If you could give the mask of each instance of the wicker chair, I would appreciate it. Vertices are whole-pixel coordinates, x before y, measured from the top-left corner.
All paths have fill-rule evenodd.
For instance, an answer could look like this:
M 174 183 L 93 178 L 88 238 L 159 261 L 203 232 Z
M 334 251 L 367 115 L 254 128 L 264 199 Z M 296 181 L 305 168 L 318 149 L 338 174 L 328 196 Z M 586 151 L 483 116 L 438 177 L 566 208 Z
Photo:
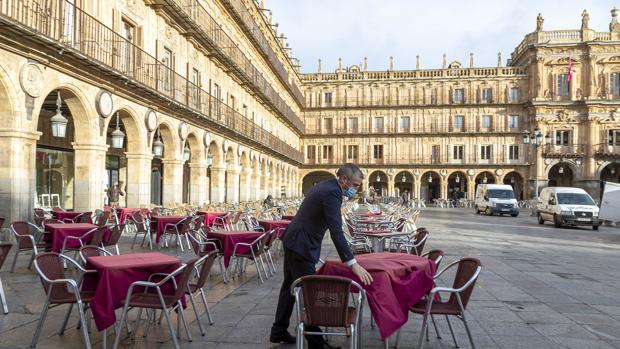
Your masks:
M 96 218 L 96 222 L 95 224 L 99 226 L 105 226 L 108 222 L 110 218 L 111 212 L 109 211 L 104 211 Z
M 417 233 L 411 242 L 404 242 L 399 244 L 397 248 L 397 252 L 402 252 L 403 250 L 408 253 L 420 256 L 422 252 L 429 235 L 429 231 L 424 228 L 418 228 Z
M 86 348 L 90 349 L 91 346 L 86 319 L 86 311 L 89 303 L 94 295 L 94 291 L 81 291 L 81 280 L 86 273 L 94 273 L 97 271 L 90 271 L 85 269 L 74 260 L 66 256 L 52 252 L 46 252 L 36 256 L 34 262 L 36 270 L 41 280 L 43 288 L 47 297 L 39 322 L 32 340 L 31 347 L 35 348 L 42 329 L 49 308 L 51 308 L 69 303 L 70 307 L 63 321 L 60 333 L 62 335 L 65 329 L 74 304 L 77 304 L 80 320 L 81 327 L 83 334 Z M 73 264 L 80 272 L 80 278 L 77 280 L 70 279 L 65 274 L 63 264 L 67 262 Z
M 202 257 L 213 252 L 216 252 L 219 266 L 222 277 L 225 283 L 229 282 L 228 281 L 227 275 L 223 265 L 223 255 L 221 243 L 219 239 L 211 239 L 199 231 L 192 231 L 187 234 L 190 240 L 191 246 L 197 257 Z
M 79 255 L 83 265 L 86 265 L 88 257 L 103 256 L 110 256 L 113 254 L 108 251 L 98 246 L 92 245 L 85 245 L 87 246 L 82 246 L 79 250 Z
M 40 227 L 32 223 L 23 221 L 18 221 L 11 224 L 11 229 L 17 242 L 17 249 L 13 258 L 11 269 L 11 273 L 14 273 L 15 267 L 19 253 L 27 250 L 31 251 L 32 256 L 29 262 L 28 269 L 31 268 L 34 258 L 38 253 L 38 248 L 45 248 L 49 247 L 49 243 L 41 242 L 44 232 Z
M 295 297 L 298 321 L 297 332 L 297 348 L 304 348 L 304 335 L 351 336 L 351 348 L 361 348 L 361 332 L 362 308 L 365 298 L 365 292 L 361 286 L 350 279 L 336 276 L 312 275 L 296 279 L 291 286 L 291 294 Z M 312 331 L 313 327 L 344 328 L 346 332 L 326 332 Z M 357 291 L 354 300 L 354 307 L 349 307 L 349 300 L 352 289 Z
M 138 235 L 144 234 L 140 247 L 142 247 L 146 239 L 148 238 L 149 247 L 152 251 L 153 248 L 152 243 L 152 238 L 151 234 L 150 223 L 146 217 L 140 212 L 136 212 L 130 217 L 125 218 L 129 226 L 133 226 L 134 230 L 134 238 L 132 242 L 131 249 L 133 249 Z
M 176 223 L 170 223 L 165 225 L 164 231 L 162 239 L 162 243 L 166 240 L 165 236 L 168 235 L 168 236 L 172 235 L 176 237 L 176 242 L 178 247 L 180 247 L 181 251 L 184 252 L 183 242 L 181 236 L 184 236 L 187 241 L 188 239 L 186 235 L 190 229 L 191 217 L 187 217 L 182 219 Z M 190 244 L 188 240 L 188 248 L 191 248 Z
M 237 272 L 236 274 L 241 275 L 244 271 L 241 265 L 241 259 L 245 258 L 254 262 L 256 267 L 257 273 L 262 284 L 264 280 L 260 270 L 261 266 L 265 274 L 265 278 L 269 277 L 268 276 L 264 261 L 263 262 L 262 256 L 265 250 L 266 234 L 262 234 L 251 243 L 236 243 L 233 250 L 232 256 L 235 257 L 235 264 Z M 248 250 L 244 252 L 237 252 L 239 247 L 245 248 Z
M 69 251 L 75 251 L 77 256 L 80 248 L 86 245 L 91 245 L 98 246 L 102 243 L 104 235 L 107 230 L 107 227 L 97 227 L 92 229 L 80 236 L 66 236 L 63 242 L 61 250 L 61 254 L 64 254 Z M 70 247 L 69 245 L 71 241 L 76 241 L 79 243 L 79 247 Z
M 200 331 L 203 336 L 206 334 L 203 328 L 195 301 L 195 298 L 200 294 L 210 326 L 214 324 L 208 306 L 204 291 L 204 287 L 212 267 L 217 256 L 217 251 L 211 251 L 199 259 L 194 266 L 197 278 L 195 282 L 190 281 L 187 286 L 186 293 L 192 304 Z
M 181 300 L 186 291 L 188 283 L 194 271 L 194 266 L 197 261 L 196 257 L 169 274 L 155 274 L 151 276 L 163 277 L 159 282 L 145 281 L 139 281 L 133 282 L 130 286 L 125 300 L 123 303 L 123 309 L 120 321 L 117 327 L 116 336 L 113 348 L 118 348 L 121 336 L 121 331 L 127 318 L 127 314 L 130 308 L 140 308 L 136 324 L 136 331 L 139 324 L 142 309 L 162 310 L 164 316 L 168 325 L 171 337 L 175 348 L 179 349 L 176 332 L 170 318 L 170 313 L 177 310 L 178 321 L 182 322 L 189 340 L 192 340 L 191 335 L 187 326 L 184 315 L 183 307 Z M 161 288 L 167 283 L 172 283 L 175 290 L 174 294 L 170 295 L 163 295 Z M 143 292 L 142 288 L 150 289 L 151 292 Z M 139 289 L 134 293 L 136 286 Z M 152 312 L 153 318 L 156 312 Z
M 1 268 L 5 261 L 13 245 L 11 242 L 0 242 L 0 268 Z M 8 313 L 8 306 L 1 279 L 0 280 L 0 300 L 2 304 L 3 308 L 3 313 L 6 314 Z
M 114 247 L 117 255 L 120 255 L 120 251 L 119 248 L 118 243 L 126 226 L 125 224 L 117 224 L 111 227 L 111 231 L 109 237 L 106 241 L 102 241 L 101 245 L 102 243 L 103 248 L 107 250 L 108 248 L 113 247 Z

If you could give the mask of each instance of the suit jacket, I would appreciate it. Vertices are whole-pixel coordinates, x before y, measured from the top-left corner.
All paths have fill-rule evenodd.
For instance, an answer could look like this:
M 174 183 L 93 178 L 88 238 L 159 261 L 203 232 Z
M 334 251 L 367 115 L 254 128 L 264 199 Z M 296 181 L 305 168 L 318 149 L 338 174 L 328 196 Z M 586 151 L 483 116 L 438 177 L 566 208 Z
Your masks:
M 285 247 L 293 251 L 306 259 L 315 263 L 320 259 L 321 246 L 326 230 L 329 229 L 331 238 L 342 261 L 347 262 L 354 258 L 345 238 L 342 228 L 342 220 L 341 211 L 343 192 L 336 179 L 321 182 L 312 188 L 303 201 L 293 220 L 286 230 L 283 241 Z

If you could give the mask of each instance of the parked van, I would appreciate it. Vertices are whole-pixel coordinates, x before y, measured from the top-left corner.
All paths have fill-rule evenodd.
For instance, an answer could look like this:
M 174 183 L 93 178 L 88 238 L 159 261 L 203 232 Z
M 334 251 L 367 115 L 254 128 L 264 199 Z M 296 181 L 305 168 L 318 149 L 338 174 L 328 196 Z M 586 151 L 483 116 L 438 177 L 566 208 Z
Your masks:
M 475 204 L 476 214 L 483 212 L 488 215 L 499 214 L 509 214 L 514 217 L 517 217 L 519 213 L 518 203 L 514 194 L 513 189 L 510 185 L 490 184 L 479 184 L 476 189 Z
M 538 199 L 537 208 L 538 223 L 543 225 L 545 221 L 553 222 L 557 228 L 563 225 L 588 225 L 593 227 L 593 230 L 597 230 L 600 224 L 599 217 L 599 208 L 587 192 L 583 189 L 570 187 L 547 187 L 542 190 Z

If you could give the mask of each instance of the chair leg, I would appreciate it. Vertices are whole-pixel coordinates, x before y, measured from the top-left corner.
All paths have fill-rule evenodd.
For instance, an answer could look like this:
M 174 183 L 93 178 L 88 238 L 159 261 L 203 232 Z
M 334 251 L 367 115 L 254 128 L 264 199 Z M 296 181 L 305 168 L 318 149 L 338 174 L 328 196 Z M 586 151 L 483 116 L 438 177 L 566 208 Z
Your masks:
M 463 312 L 462 319 L 462 320 L 464 324 L 472 349 L 474 349 L 476 348 L 474 343 L 472 335 L 469 328 L 468 323 L 465 317 L 464 313 Z
M 222 259 L 224 258 L 222 257 L 218 257 L 218 261 L 220 270 L 224 283 L 228 283 L 227 272 L 224 268 Z
M 168 312 L 166 311 L 165 302 L 164 303 L 163 298 L 160 294 L 160 300 L 162 307 L 162 312 L 167 322 L 170 333 L 175 349 L 179 349 L 179 346 L 176 334 Z
M 122 329 L 127 317 L 128 307 L 129 303 L 130 302 L 126 301 L 122 312 L 121 318 L 116 331 L 116 335 L 115 340 L 113 345 L 113 349 L 117 349 L 122 335 Z
M 396 334 L 395 343 L 394 347 L 397 348 L 398 348 L 398 345 L 400 337 L 400 329 L 398 329 Z
M 118 244 L 115 244 L 116 255 L 120 255 L 120 250 Z
M 12 263 L 11 269 L 11 273 L 14 273 L 15 268 L 17 259 L 18 257 L 19 252 L 20 252 L 19 248 L 18 248 L 15 253 Z
M 254 262 L 256 267 L 257 273 L 259 277 L 261 283 L 265 283 L 264 282 L 260 269 L 259 263 L 257 259 L 255 257 Z
M 208 319 L 210 325 L 213 325 L 214 321 L 213 320 L 210 312 L 208 307 L 208 303 L 203 289 L 201 287 L 200 292 L 201 296 L 205 309 Z
M 185 319 L 185 315 L 184 313 L 183 306 L 180 300 L 178 302 L 178 306 L 177 310 L 185 330 L 186 334 L 188 338 L 188 341 L 193 341 L 193 339 L 190 332 Z
M 438 327 L 437 326 L 433 315 L 431 313 L 431 319 L 436 333 L 437 339 L 441 339 L 442 338 L 438 331 Z
M 40 319 L 37 326 L 36 330 L 31 343 L 31 348 L 35 348 L 37 344 L 38 339 L 41 333 L 44 322 L 49 308 L 49 300 L 46 300 L 46 302 L 43 309 L 41 313 Z
M 65 316 L 60 330 L 59 335 L 63 335 L 66 328 L 66 326 L 70 317 L 72 310 L 74 304 L 72 303 L 67 311 L 66 315 Z
M 83 334 L 84 336 L 85 346 L 87 349 L 91 349 L 91 345 L 88 331 L 88 327 L 86 321 L 84 307 L 81 301 L 78 301 L 77 303 L 80 316 L 80 322 L 81 320 Z
M 34 259 L 36 255 L 35 249 L 33 248 L 31 257 L 28 265 L 28 269 L 31 270 Z
M 456 338 L 450 321 L 448 315 L 445 315 L 446 321 L 447 319 L 448 326 L 452 336 L 456 348 L 459 348 L 459 346 Z
M 304 345 L 304 325 L 303 323 L 299 323 L 297 331 L 296 343 L 297 349 L 303 349 Z
M 133 249 L 138 235 L 137 231 L 134 235 L 134 236 L 131 246 L 132 251 Z M 141 247 L 144 242 L 144 238 L 142 241 Z
M 197 322 L 202 336 L 206 336 L 204 335 L 206 334 L 203 328 L 202 323 L 200 319 L 200 316 L 198 312 L 197 307 L 195 303 L 194 296 L 193 294 L 188 294 L 188 298 L 189 298 L 196 317 L 196 322 Z
M 351 344 L 350 345 L 351 349 L 355 349 L 357 348 L 357 344 L 356 341 L 357 335 L 355 327 L 352 323 L 350 326 L 351 336 L 350 340 Z
M 0 301 L 2 304 L 3 308 L 3 312 L 4 314 L 8 314 L 9 311 L 8 308 L 7 300 L 5 295 L 2 283 L 2 281 L 0 278 Z
M 428 325 L 428 321 L 429 311 L 428 311 L 424 314 L 422 326 L 420 330 L 420 333 L 418 341 L 418 349 L 423 349 L 424 341 L 424 336 L 426 329 L 426 328 Z

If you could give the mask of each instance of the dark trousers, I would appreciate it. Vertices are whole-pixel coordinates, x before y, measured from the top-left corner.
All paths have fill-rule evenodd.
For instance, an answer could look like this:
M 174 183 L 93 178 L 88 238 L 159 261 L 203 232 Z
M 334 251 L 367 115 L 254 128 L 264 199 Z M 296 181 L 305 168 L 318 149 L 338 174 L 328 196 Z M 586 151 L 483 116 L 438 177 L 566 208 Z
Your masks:
M 284 261 L 283 265 L 284 279 L 280 290 L 275 320 L 271 330 L 271 335 L 278 335 L 288 330 L 290 322 L 290 318 L 294 309 L 295 303 L 295 299 L 291 294 L 290 287 L 295 280 L 304 276 L 316 274 L 315 263 L 304 258 L 291 250 L 284 248 Z M 322 336 L 312 335 L 314 336 L 306 336 L 310 348 L 322 347 L 324 340 Z M 309 326 L 304 329 L 310 332 L 321 332 L 320 327 Z

